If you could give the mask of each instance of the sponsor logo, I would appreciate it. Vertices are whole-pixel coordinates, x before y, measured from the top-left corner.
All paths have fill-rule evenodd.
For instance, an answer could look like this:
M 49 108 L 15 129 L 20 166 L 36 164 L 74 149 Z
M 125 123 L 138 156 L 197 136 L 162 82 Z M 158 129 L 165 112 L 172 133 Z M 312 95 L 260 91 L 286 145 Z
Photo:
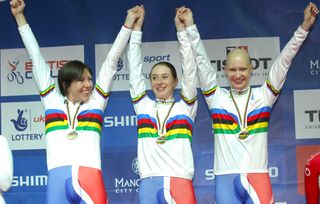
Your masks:
M 171 60 L 171 55 L 169 54 L 164 54 L 166 55 L 150 56 L 144 56 L 143 61 L 143 62 L 151 64 L 149 63 L 156 63 L 164 61 L 171 61 L 170 58 Z
M 161 62 L 162 61 L 171 61 L 171 55 L 169 54 L 165 54 L 167 55 L 152 56 L 154 55 L 148 56 L 144 56 L 143 58 L 143 62 L 148 64 Z M 129 78 L 129 73 L 125 72 L 126 73 L 117 73 L 113 76 L 113 80 L 118 81 L 123 81 L 121 80 L 127 81 L 131 78 Z M 121 58 L 120 58 L 117 65 L 118 72 L 123 69 L 124 65 L 124 60 Z M 142 73 L 145 79 L 150 79 L 150 73 Z
M 123 68 L 124 64 L 124 60 L 121 58 L 119 58 L 117 65 L 117 71 L 119 71 Z
M 46 61 L 50 69 L 50 74 L 52 78 L 57 78 L 58 72 L 58 70 L 62 68 L 65 64 L 69 62 L 69 60 L 49 60 L 51 61 Z M 27 79 L 31 79 L 33 78 L 32 73 L 32 69 L 33 65 L 31 61 L 27 62 L 25 62 L 25 78 Z
M 23 62 L 25 63 L 20 63 L 20 60 L 11 60 L 13 61 L 8 61 L 8 66 L 10 70 L 10 71 L 7 75 L 7 80 L 11 83 L 15 83 L 19 85 L 22 85 L 25 81 L 26 80 L 31 80 L 33 77 L 32 73 L 32 69 L 33 65 L 31 61 Z M 62 68 L 69 60 L 51 60 L 46 62 L 50 69 L 50 73 L 52 78 L 57 78 L 58 70 Z M 20 65 L 21 66 L 23 67 L 21 69 Z M 22 71 L 17 71 L 20 70 Z
M 309 168 L 307 166 L 305 169 L 305 174 L 306 176 L 310 176 L 311 173 Z
M 19 60 L 17 60 L 10 62 L 9 60 L 8 62 L 10 69 L 11 67 L 11 72 L 7 74 L 7 77 L 8 81 L 12 83 L 16 83 L 20 85 L 24 83 L 24 78 L 18 70 L 17 72 L 17 67 L 19 63 Z
M 279 38 L 266 38 L 245 38 L 213 40 L 205 40 L 205 46 L 210 58 L 212 66 L 217 71 L 217 79 L 220 86 L 230 86 L 224 70 L 226 63 L 226 53 L 234 49 L 239 48 L 252 51 L 251 60 L 254 70 L 251 82 L 252 85 L 261 85 L 269 75 L 269 71 L 274 60 L 280 52 L 280 47 Z M 155 64 L 162 61 L 166 61 L 172 63 L 174 66 L 179 67 L 181 63 L 181 58 L 179 54 L 179 49 L 176 42 L 155 42 L 151 43 L 143 43 L 143 50 L 142 61 L 144 68 L 142 72 L 144 79 L 150 79 L 150 68 Z M 129 71 L 127 67 L 126 59 L 124 57 L 124 65 L 120 72 L 116 73 L 113 78 L 114 82 L 112 89 L 114 92 L 115 90 L 122 91 L 127 90 L 129 78 Z M 96 64 L 100 64 L 104 60 L 106 51 L 112 45 L 96 45 Z M 181 70 L 178 70 L 178 78 L 181 77 Z M 150 89 L 150 84 L 146 83 L 147 89 Z
M 1 84 L 1 92 L 2 96 L 9 96 L 32 95 L 38 95 L 39 91 L 34 81 L 34 74 L 36 62 L 32 62 L 24 49 L 20 48 L 15 49 L 5 49 L 1 50 L 1 65 L 2 69 Z M 58 71 L 67 63 L 72 59 L 83 59 L 83 45 L 75 46 L 50 47 L 40 48 L 43 56 L 46 61 L 43 61 L 48 69 L 48 75 L 56 81 L 58 75 Z
M 17 187 L 17 186 L 21 187 L 26 186 L 46 186 L 47 184 L 48 179 L 47 175 L 32 175 L 28 176 L 13 176 L 12 185 L 13 187 Z
M 269 167 L 269 174 L 270 178 L 277 178 L 279 175 L 279 171 L 278 167 Z
M 305 129 L 320 129 L 320 110 L 306 110 L 303 112 L 307 115 L 306 119 L 308 124 L 305 125 Z
M 126 178 L 120 177 L 122 178 L 116 178 L 114 179 L 115 191 L 118 194 L 135 193 L 139 191 L 139 189 L 140 179 L 132 178 Z M 139 175 L 138 160 L 136 157 L 132 162 L 132 170 L 135 174 Z
M 315 76 L 320 75 L 320 69 L 319 60 L 310 60 L 310 75 Z
M 29 113 L 32 111 L 28 109 L 17 109 L 17 117 L 14 119 L 9 120 L 11 121 L 14 127 L 18 132 L 22 132 L 26 130 L 27 130 L 28 126 L 28 121 L 27 117 L 29 117 L 30 119 L 31 115 Z M 43 133 L 20 133 L 18 134 L 11 134 L 11 137 L 12 141 L 17 141 L 36 140 L 41 140 L 43 136 Z M 42 115 L 38 117 L 34 117 L 33 123 L 34 122 L 44 122 L 44 118 Z M 31 130 L 31 126 L 29 129 L 30 130 Z
M 253 58 L 251 57 L 250 59 L 253 66 L 253 70 L 264 70 L 266 71 L 271 64 L 272 58 L 270 57 L 263 57 Z M 210 60 L 212 65 L 218 73 L 224 70 L 226 65 L 226 59 L 212 59 L 214 60 Z M 244 45 L 242 46 L 230 46 L 226 47 L 226 55 L 231 51 L 235 49 L 243 49 L 247 51 L 248 53 L 249 47 Z M 254 76 L 268 76 L 268 73 L 253 73 Z
M 113 76 L 113 80 L 124 80 L 128 81 L 129 79 L 129 74 L 116 74 Z
M 320 100 L 320 89 L 312 89 L 310 90 L 294 90 L 294 107 L 295 125 L 295 129 L 296 139 L 319 138 L 320 130 L 320 108 L 319 103 L 316 102 Z M 313 99 L 311 100 L 305 100 L 307 99 Z
M 137 122 L 137 118 L 136 115 L 127 115 L 125 116 L 106 116 L 104 119 L 104 127 L 129 127 L 136 126 Z
M 138 175 L 139 175 L 139 171 L 138 160 L 136 157 L 132 162 L 132 168 L 133 172 L 137 174 Z
M 309 122 L 320 121 L 320 110 L 305 110 L 305 115 L 306 113 L 308 117 L 307 117 L 309 120 Z
M 247 53 L 248 51 L 248 46 L 229 46 L 227 47 L 226 48 L 226 55 L 228 55 L 230 51 L 231 52 L 233 50 L 238 49 L 242 49 L 246 51 Z
M 206 169 L 205 172 L 205 180 L 213 180 L 215 179 L 214 170 L 215 169 Z M 269 167 L 269 174 L 270 178 L 275 178 L 279 176 L 279 172 L 278 167 Z
M 215 179 L 214 170 L 215 169 L 206 169 L 205 172 L 205 180 L 214 180 Z
M 38 134 L 36 133 L 34 134 L 15 134 L 11 136 L 12 141 L 18 141 L 33 140 L 41 140 L 43 136 L 43 133 Z
M 17 113 L 18 113 L 17 119 L 12 119 L 10 120 L 13 124 L 16 130 L 21 132 L 22 131 L 26 130 L 26 129 L 28 126 L 28 120 L 24 117 L 23 116 L 24 112 L 27 112 L 27 110 L 25 110 L 17 109 Z

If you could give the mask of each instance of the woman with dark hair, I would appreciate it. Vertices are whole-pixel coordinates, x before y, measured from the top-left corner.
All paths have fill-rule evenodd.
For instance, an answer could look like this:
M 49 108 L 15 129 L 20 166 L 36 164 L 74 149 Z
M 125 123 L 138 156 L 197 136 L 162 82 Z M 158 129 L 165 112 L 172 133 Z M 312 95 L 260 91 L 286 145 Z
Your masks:
M 81 79 L 81 78 L 83 75 L 84 70 L 88 71 L 91 76 L 93 75 L 92 72 L 92 71 L 87 65 L 82 62 L 77 60 L 72 60 L 74 61 L 69 61 L 68 63 L 64 65 L 63 69 L 60 69 L 58 73 L 58 82 L 59 88 L 61 95 L 66 96 L 67 96 L 69 87 L 70 87 L 72 82 L 75 80 Z
M 182 82 L 181 100 L 175 101 L 173 95 L 174 90 L 178 82 L 176 70 L 173 65 L 168 62 L 160 62 L 153 66 L 150 75 L 150 81 L 153 93 L 155 94 L 156 100 L 150 99 L 146 94 L 146 87 L 142 73 L 141 40 L 142 34 L 141 29 L 144 18 L 144 9 L 142 5 L 139 10 L 141 14 L 139 18 L 133 27 L 133 31 L 131 36 L 127 54 L 130 73 L 130 91 L 138 122 L 138 159 L 141 182 L 139 188 L 139 204 L 146 204 L 167 203 L 190 204 L 196 203 L 192 180 L 194 173 L 193 157 L 191 147 L 193 123 L 196 115 L 197 105 L 196 94 L 197 96 L 196 83 L 196 67 L 194 58 L 190 43 L 188 42 L 185 30 L 185 24 L 181 19 L 184 7 L 177 9 L 175 21 L 182 60 L 183 77 Z
M 24 0 L 12 0 L 10 3 L 12 12 L 17 22 L 19 31 L 25 46 L 33 63 L 33 73 L 39 89 L 42 102 L 45 108 L 45 125 L 47 149 L 48 182 L 47 189 L 46 203 L 54 204 L 71 203 L 87 203 L 104 204 L 108 201 L 101 171 L 100 144 L 100 138 L 103 119 L 103 113 L 107 104 L 112 78 L 117 70 L 117 62 L 125 48 L 131 33 L 133 24 L 138 15 L 136 6 L 128 11 L 125 22 L 103 64 L 94 86 L 92 80 L 92 73 L 89 67 L 80 61 L 71 61 L 64 66 L 58 75 L 60 93 L 57 89 L 53 80 L 50 76 L 50 69 L 41 54 L 39 46 L 23 14 L 25 6 Z

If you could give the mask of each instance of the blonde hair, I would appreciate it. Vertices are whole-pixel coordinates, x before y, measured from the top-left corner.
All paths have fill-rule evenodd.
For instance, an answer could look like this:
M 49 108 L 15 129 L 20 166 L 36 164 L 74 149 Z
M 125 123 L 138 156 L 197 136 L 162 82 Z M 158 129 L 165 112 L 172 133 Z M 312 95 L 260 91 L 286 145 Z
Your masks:
M 245 61 L 247 62 L 250 67 L 251 63 L 250 58 L 248 51 L 244 49 L 240 49 L 238 48 L 233 50 L 228 53 L 227 58 L 226 65 L 228 66 L 230 62 L 230 60 L 231 60 L 235 57 L 240 57 Z

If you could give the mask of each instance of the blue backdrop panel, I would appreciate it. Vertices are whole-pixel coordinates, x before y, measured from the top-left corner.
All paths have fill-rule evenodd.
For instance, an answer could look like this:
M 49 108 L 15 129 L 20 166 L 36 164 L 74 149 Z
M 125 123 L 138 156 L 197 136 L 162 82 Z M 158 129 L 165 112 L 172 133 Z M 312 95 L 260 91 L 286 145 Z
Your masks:
M 139 184 L 140 182 L 138 172 L 136 156 L 137 152 L 135 147 L 131 148 L 121 148 L 117 147 L 115 148 L 111 148 L 105 149 L 104 153 L 102 154 L 103 158 L 102 162 L 106 170 L 104 172 L 104 177 L 109 199 L 112 203 L 125 204 L 133 203 L 137 203 L 138 197 Z
M 30 151 L 23 150 L 19 151 L 13 151 L 14 163 L 14 176 L 13 180 L 12 187 L 9 192 L 5 193 L 5 196 L 7 203 L 17 204 L 20 203 L 26 203 L 30 204 L 35 203 L 45 203 L 45 195 L 47 183 L 47 175 L 46 158 L 46 154 L 44 150 L 36 150 Z

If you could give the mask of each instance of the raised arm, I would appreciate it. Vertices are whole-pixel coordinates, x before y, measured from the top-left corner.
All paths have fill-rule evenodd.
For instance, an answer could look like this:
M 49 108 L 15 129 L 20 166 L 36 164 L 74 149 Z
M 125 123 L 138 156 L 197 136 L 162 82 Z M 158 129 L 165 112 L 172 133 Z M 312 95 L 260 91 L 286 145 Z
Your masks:
M 215 91 L 217 84 L 216 73 L 214 69 L 211 64 L 210 60 L 207 54 L 204 46 L 201 40 L 200 35 L 195 24 L 194 25 L 193 15 L 190 9 L 189 9 L 187 13 L 189 13 L 188 18 L 186 21 L 186 29 L 188 38 L 191 43 L 196 60 L 196 61 L 198 68 L 198 72 L 201 88 L 203 92 L 204 95 L 208 97 L 213 95 Z
M 135 105 L 135 109 L 137 113 L 137 106 L 139 101 L 146 96 L 146 87 L 144 78 L 142 74 L 142 64 L 141 47 L 141 43 L 142 33 L 141 31 L 144 19 L 145 14 L 144 7 L 142 6 L 138 6 L 137 10 L 129 11 L 135 13 L 139 16 L 137 20 L 133 26 L 133 31 L 131 36 L 129 45 L 127 53 L 128 65 L 128 66 L 130 73 L 129 87 L 132 100 Z
M 192 14 L 189 8 L 181 7 L 176 10 L 176 15 L 174 19 L 177 32 L 177 35 L 179 43 L 180 52 L 182 67 L 182 80 L 181 84 L 182 88 L 181 94 L 183 99 L 189 106 L 195 103 L 197 93 L 196 86 L 197 77 L 196 74 L 196 67 L 195 59 L 191 45 L 188 39 L 186 31 L 185 32 L 186 25 L 191 18 Z
M 40 48 L 31 29 L 27 23 L 26 19 L 24 15 L 24 11 L 25 5 L 24 0 L 11 0 L 10 3 L 12 13 L 16 20 L 18 26 L 19 32 L 24 44 L 31 59 L 33 64 L 33 74 L 37 83 L 40 93 L 46 90 L 50 87 L 54 87 L 54 82 L 50 75 L 50 69 L 40 52 Z
M 0 174 L 0 191 L 4 192 L 8 190 L 11 186 L 13 175 L 13 160 L 11 151 L 7 140 L 4 136 L 0 135 L 0 159 L 1 163 Z
M 304 18 L 302 23 L 299 27 L 295 32 L 293 36 L 286 45 L 281 52 L 273 64 L 270 71 L 268 80 L 266 82 L 265 87 L 267 87 L 265 94 L 271 106 L 275 102 L 282 87 L 285 81 L 287 74 L 287 72 L 293 60 L 307 36 L 310 29 L 314 24 L 316 19 L 316 15 L 317 15 L 319 11 L 315 4 L 309 3 L 307 7 L 305 8 L 304 13 Z
M 25 5 L 24 0 L 11 0 L 10 3 L 11 11 L 16 20 L 18 27 L 20 27 L 26 24 L 28 24 L 27 23 L 26 19 L 24 15 L 24 11 Z
M 319 12 L 318 8 L 317 7 L 314 3 L 310 2 L 306 8 L 305 7 L 304 14 L 304 18 L 302 24 L 300 26 L 302 29 L 308 32 L 313 25 L 314 25 L 316 18 L 316 17 Z
M 115 74 L 117 70 L 118 61 L 119 59 L 122 55 L 125 49 L 129 39 L 130 35 L 132 32 L 132 28 L 138 17 L 138 16 L 135 11 L 138 7 L 135 7 L 128 10 L 126 18 L 124 24 L 121 29 L 114 42 L 105 60 L 102 65 L 102 67 L 98 76 L 96 86 L 100 93 L 103 92 L 103 94 L 106 98 L 108 96 L 111 89 L 112 81 Z

